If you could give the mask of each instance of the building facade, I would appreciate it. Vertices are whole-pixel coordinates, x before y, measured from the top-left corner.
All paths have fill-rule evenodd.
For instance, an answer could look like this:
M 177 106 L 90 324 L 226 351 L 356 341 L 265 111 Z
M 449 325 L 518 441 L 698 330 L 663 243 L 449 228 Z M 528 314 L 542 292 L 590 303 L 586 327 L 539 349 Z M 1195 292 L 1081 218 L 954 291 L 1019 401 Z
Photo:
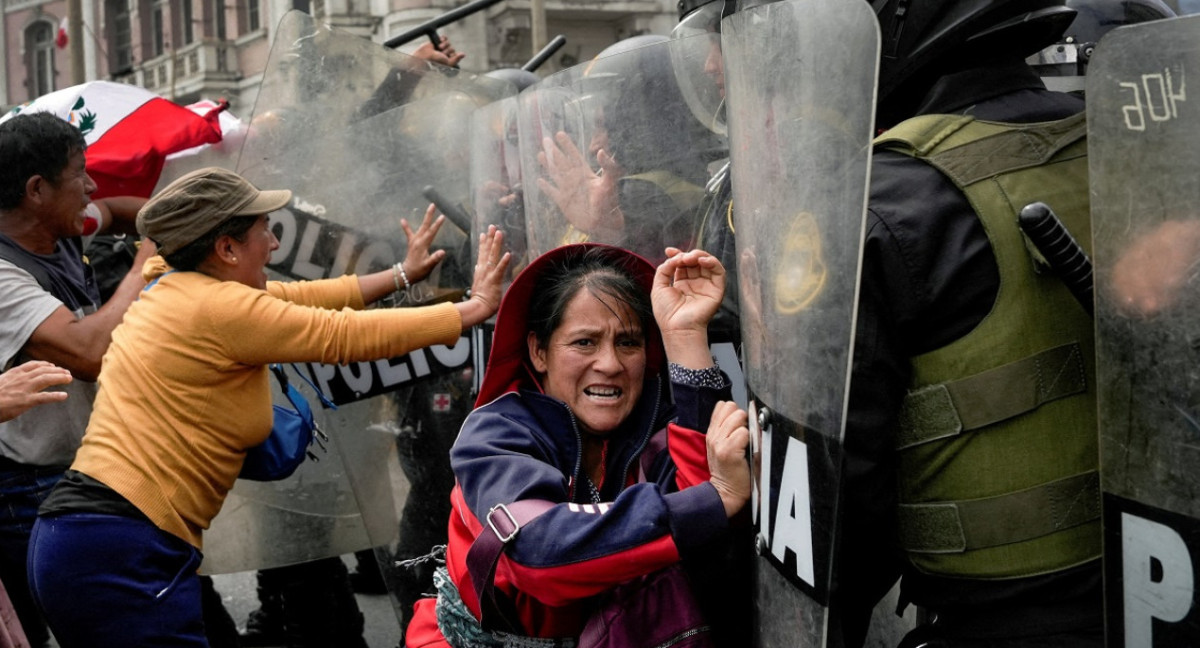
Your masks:
M 203 99 L 228 99 L 235 116 L 248 119 L 270 51 L 273 27 L 291 9 L 303 11 L 330 25 L 381 43 L 461 4 L 450 0 L 80 0 L 83 34 L 68 33 L 65 44 L 59 32 L 67 27 L 68 0 L 3 0 L 3 28 L 0 32 L 0 48 L 7 54 L 0 70 L 0 106 L 17 105 L 52 91 L 73 85 L 71 48 L 82 47 L 83 80 L 112 80 L 142 86 L 184 105 Z M 568 42 L 537 71 L 543 75 L 589 59 L 610 44 L 627 37 L 649 33 L 667 34 L 676 22 L 674 0 L 544 0 L 548 39 L 561 33 Z M 531 0 L 504 0 L 441 30 L 466 57 L 461 67 L 479 73 L 500 67 L 519 67 L 534 55 Z M 399 49 L 410 49 L 420 44 L 417 40 Z

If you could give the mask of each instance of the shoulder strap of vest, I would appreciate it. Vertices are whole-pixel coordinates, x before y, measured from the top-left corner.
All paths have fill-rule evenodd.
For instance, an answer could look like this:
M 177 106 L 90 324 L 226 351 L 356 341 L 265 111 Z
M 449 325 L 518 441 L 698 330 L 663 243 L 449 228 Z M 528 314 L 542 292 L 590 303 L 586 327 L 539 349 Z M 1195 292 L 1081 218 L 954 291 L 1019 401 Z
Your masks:
M 976 120 L 968 116 L 942 115 L 925 115 L 908 120 L 875 139 L 875 147 L 892 150 L 922 159 L 940 170 L 962 188 L 998 174 L 1042 165 L 1071 145 L 1084 139 L 1087 131 L 1085 113 L 1080 113 L 1060 120 L 1023 125 L 1003 124 Z
M 957 115 L 932 114 L 914 117 L 904 121 L 876 137 L 873 143 L 875 147 L 896 150 L 915 157 L 922 157 L 937 146 L 947 137 L 974 121 L 974 117 Z
M 15 248 L 15 244 L 6 237 L 0 235 L 0 259 L 7 261 L 29 273 L 46 292 L 54 293 L 54 285 L 48 271 L 43 267 L 35 262 L 26 254 Z

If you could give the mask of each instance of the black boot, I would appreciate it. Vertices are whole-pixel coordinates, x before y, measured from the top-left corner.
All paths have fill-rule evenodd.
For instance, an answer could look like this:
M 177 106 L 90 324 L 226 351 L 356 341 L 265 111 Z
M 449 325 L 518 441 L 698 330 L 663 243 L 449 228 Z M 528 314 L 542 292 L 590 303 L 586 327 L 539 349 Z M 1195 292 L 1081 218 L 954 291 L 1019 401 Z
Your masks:
M 348 570 L 340 557 L 332 557 L 284 568 L 288 574 L 281 590 L 283 605 L 285 644 L 288 648 L 368 648 L 363 636 L 364 620 L 351 587 Z
M 249 614 L 245 630 L 240 635 L 241 645 L 247 648 L 254 648 L 283 645 L 285 640 L 284 629 L 283 603 L 280 583 L 282 576 L 276 569 L 257 571 L 256 576 L 259 607 Z
M 354 553 L 357 563 L 355 569 L 349 575 L 351 585 L 354 592 L 359 594 L 378 595 L 387 594 L 388 590 L 380 569 L 375 549 L 366 549 Z

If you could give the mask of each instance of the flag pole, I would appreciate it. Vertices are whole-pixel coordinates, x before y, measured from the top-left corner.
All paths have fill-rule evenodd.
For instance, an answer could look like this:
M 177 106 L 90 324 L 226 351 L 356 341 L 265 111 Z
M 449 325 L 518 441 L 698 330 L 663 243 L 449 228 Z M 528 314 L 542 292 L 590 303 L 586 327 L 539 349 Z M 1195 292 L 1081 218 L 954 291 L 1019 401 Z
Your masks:
M 68 48 L 70 61 L 72 85 L 79 85 L 86 82 L 86 76 L 84 54 L 83 21 L 82 12 L 82 0 L 68 0 L 67 4 L 68 24 Z

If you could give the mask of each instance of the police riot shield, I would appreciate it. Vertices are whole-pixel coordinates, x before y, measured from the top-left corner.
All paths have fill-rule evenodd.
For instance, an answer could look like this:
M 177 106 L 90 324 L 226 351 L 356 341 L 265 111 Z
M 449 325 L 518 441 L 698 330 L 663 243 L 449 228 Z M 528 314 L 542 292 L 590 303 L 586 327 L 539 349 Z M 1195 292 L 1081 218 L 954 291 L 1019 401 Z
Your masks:
M 726 156 L 725 140 L 700 122 L 689 109 L 673 70 L 678 60 L 703 55 L 665 37 L 660 41 L 607 55 L 551 75 L 519 95 L 520 148 L 529 251 L 532 258 L 562 244 L 587 241 L 605 243 L 632 250 L 655 262 L 665 258 L 663 248 L 669 245 L 688 249 L 694 240 L 695 216 L 703 197 L 711 163 Z
M 518 130 L 518 101 L 516 97 L 508 97 L 492 103 L 475 112 L 471 123 L 470 206 L 474 241 L 492 224 L 504 231 L 506 248 L 512 255 L 509 271 L 510 279 L 526 264 L 525 225 L 520 149 Z M 477 247 L 472 252 L 477 255 Z
M 751 439 L 755 477 L 751 506 L 758 537 L 754 595 L 758 646 L 824 646 L 834 554 L 842 448 L 867 191 L 879 45 L 878 25 L 868 4 L 835 0 L 787 0 L 736 12 L 721 23 L 728 108 L 733 190 L 732 220 L 737 248 L 743 347 L 750 398 Z
M 424 298 L 448 297 L 469 287 L 469 221 L 457 216 L 468 201 L 469 139 L 473 111 L 516 90 L 510 83 L 454 70 L 396 52 L 356 36 L 318 25 L 305 13 L 289 12 L 280 25 L 239 162 L 239 171 L 253 182 L 291 187 L 299 195 L 296 202 L 334 226 L 350 229 L 356 238 L 350 245 L 345 237 L 320 231 L 298 218 L 294 228 L 281 222 L 277 226 L 283 248 L 271 260 L 284 275 L 305 279 L 369 270 L 381 261 L 392 262 L 393 252 L 382 248 L 390 240 L 401 253 L 405 241 L 396 219 L 407 216 L 415 228 L 427 204 L 438 201 L 449 219 L 434 245 L 452 252 L 423 287 Z M 312 263 L 305 253 L 323 252 L 333 264 Z M 368 254 L 357 249 L 369 242 Z
M 516 97 L 508 97 L 492 103 L 475 112 L 471 128 L 470 211 L 473 227 L 472 240 L 477 240 L 492 224 L 503 231 L 505 247 L 512 255 L 503 287 L 505 291 L 512 280 L 528 263 L 526 240 L 523 194 L 519 149 L 518 120 L 518 102 Z M 494 317 L 473 331 L 473 390 L 476 394 L 481 386 L 494 328 Z M 479 262 L 477 247 L 473 247 L 474 261 Z
M 1196 126 L 1200 123 L 1200 105 L 1187 95 L 1189 73 L 1200 68 L 1200 16 L 1116 28 L 1101 40 L 1086 79 L 1090 177 L 1094 246 L 1097 364 L 1103 505 L 1106 639 L 1108 646 L 1179 646 L 1200 644 L 1200 606 L 1196 605 L 1200 551 L 1200 364 L 1197 360 L 1200 299 L 1196 271 L 1200 258 L 1200 189 L 1195 172 L 1200 165 Z
M 407 245 L 398 220 L 403 215 L 416 228 L 432 194 L 448 205 L 467 202 L 468 127 L 474 109 L 514 92 L 510 84 L 433 66 L 357 37 L 318 26 L 306 14 L 290 13 L 280 25 L 237 170 L 259 187 L 292 189 L 294 201 L 270 217 L 281 247 L 273 252 L 269 267 L 278 279 L 315 279 L 380 270 L 402 259 Z M 423 464 L 445 460 L 444 450 L 417 450 L 421 434 L 456 432 L 458 424 L 442 415 L 471 400 L 456 385 L 471 364 L 469 338 L 465 335 L 455 345 L 430 347 L 401 357 L 341 366 L 309 364 L 299 368 L 339 409 L 320 408 L 311 388 L 303 387 L 330 442 L 289 479 L 270 483 L 239 482 L 206 537 L 206 571 L 219 572 L 282 565 L 374 547 L 385 547 L 384 568 L 390 568 L 411 494 L 432 492 L 411 475 Z M 385 307 L 459 298 L 470 284 L 469 222 L 447 223 L 434 243 L 449 253 L 435 274 Z M 421 528 L 445 528 L 446 514 L 418 522 Z M 443 381 L 424 398 L 413 394 L 421 382 Z

